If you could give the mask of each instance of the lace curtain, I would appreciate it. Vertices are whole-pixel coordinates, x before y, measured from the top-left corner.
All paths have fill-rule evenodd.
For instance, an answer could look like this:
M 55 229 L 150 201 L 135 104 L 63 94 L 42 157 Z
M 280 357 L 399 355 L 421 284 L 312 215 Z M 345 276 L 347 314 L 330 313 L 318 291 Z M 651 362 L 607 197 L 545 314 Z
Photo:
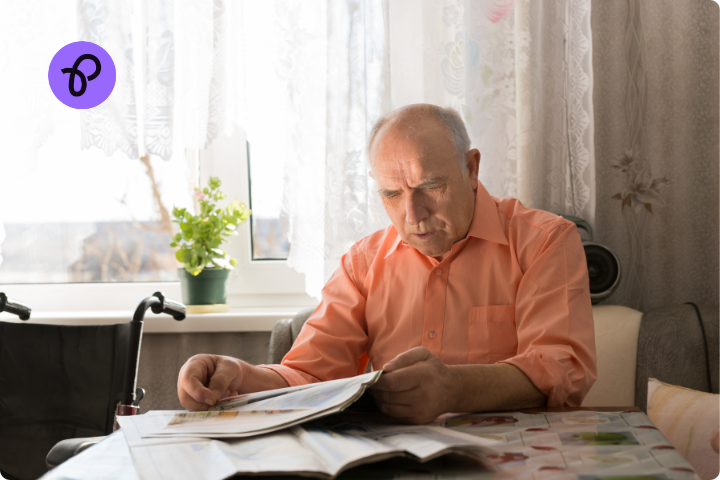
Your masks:
M 454 107 L 464 117 L 473 145 L 481 151 L 480 179 L 494 196 L 520 198 L 526 206 L 578 216 L 594 223 L 595 197 L 590 23 L 590 0 L 550 0 L 535 2 L 529 0 L 439 1 L 397 0 L 389 3 L 341 1 L 328 2 L 328 11 L 318 10 L 313 32 L 298 26 L 283 31 L 283 40 L 296 55 L 284 71 L 288 90 L 288 118 L 293 130 L 291 147 L 286 151 L 284 219 L 291 246 L 289 264 L 306 275 L 306 292 L 317 297 L 351 243 L 389 224 L 370 177 L 363 149 L 369 127 L 380 115 L 403 105 L 422 102 Z M 306 89 L 309 82 L 327 95 L 310 104 Z M 299 19 L 310 12 L 312 6 L 298 3 L 289 12 Z M 315 51 L 309 51 L 307 38 L 327 40 L 313 43 Z
M 288 264 L 305 275 L 306 290 L 310 295 L 317 296 L 347 250 L 357 240 L 389 224 L 372 180 L 364 151 L 367 135 L 374 121 L 389 110 L 389 72 L 386 4 L 378 0 L 362 1 L 329 1 L 318 8 L 319 3 L 298 2 L 282 2 L 285 6 L 277 11 L 284 54 L 278 59 L 279 70 L 286 82 L 286 105 L 282 116 L 287 119 L 288 142 L 285 146 L 284 193 L 282 218 L 291 246 Z
M 238 121 L 239 106 L 234 100 L 238 77 L 242 75 L 242 62 L 237 61 L 238 36 L 233 35 L 230 26 L 239 19 L 240 12 L 233 8 L 233 3 L 219 0 L 194 0 L 146 2 L 138 0 L 79 0 L 77 7 L 78 39 L 97 43 L 107 50 L 114 60 L 117 71 L 117 82 L 112 96 L 98 107 L 81 112 L 83 148 L 98 147 L 109 155 L 119 149 L 132 158 L 151 153 L 167 161 L 175 148 L 206 149 L 220 132 L 231 135 L 233 121 Z
M 232 123 L 240 121 L 243 106 L 236 96 L 242 84 L 243 62 L 238 60 L 242 38 L 229 27 L 241 20 L 241 11 L 234 3 L 220 0 L 192 0 L 145 2 L 138 0 L 30 0 L 26 2 L 6 2 L 0 9 L 0 58 L 4 65 L 11 65 L 18 75 L 7 75 L 0 79 L 0 92 L 4 113 L 0 122 L 2 138 L 8 140 L 2 166 L 17 174 L 31 172 L 36 152 L 53 132 L 54 112 L 63 107 L 53 96 L 47 84 L 47 67 L 55 52 L 65 44 L 80 40 L 97 43 L 109 52 L 115 64 L 118 78 L 113 93 L 102 105 L 80 112 L 82 148 L 96 147 L 110 155 L 119 149 L 132 159 L 148 153 L 168 160 L 174 149 L 206 149 L 219 132 L 231 133 Z
M 56 51 L 66 44 L 80 40 L 97 43 L 109 52 L 115 63 L 117 78 L 113 94 L 100 106 L 78 112 L 81 128 L 80 148 L 99 148 L 108 156 L 119 150 L 133 160 L 150 153 L 168 161 L 174 152 L 207 148 L 220 132 L 231 133 L 233 123 L 241 123 L 244 104 L 238 94 L 243 87 L 242 35 L 230 27 L 242 22 L 242 9 L 236 3 L 222 0 L 189 0 L 144 2 L 140 0 L 29 0 L 21 2 L 5 2 L 0 5 L 0 62 L 10 69 L 0 80 L 0 144 L 4 145 L 0 158 L 0 172 L 5 179 L 21 179 L 32 174 L 36 167 L 37 151 L 53 133 L 57 113 L 68 108 L 56 100 L 48 86 L 47 68 Z M 22 181 L 5 183 L 6 198 L 23 198 Z M 0 220 L 4 210 L 18 205 L 0 205 Z M 0 245 L 4 235 L 0 223 Z

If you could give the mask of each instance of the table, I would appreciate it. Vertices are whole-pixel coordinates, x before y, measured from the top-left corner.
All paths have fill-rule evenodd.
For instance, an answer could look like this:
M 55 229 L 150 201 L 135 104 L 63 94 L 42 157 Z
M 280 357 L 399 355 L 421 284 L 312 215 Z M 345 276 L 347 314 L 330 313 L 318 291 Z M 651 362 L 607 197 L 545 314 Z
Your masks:
M 647 417 L 643 412 L 634 407 L 620 408 L 553 408 L 531 409 L 515 412 L 500 412 L 476 414 L 448 414 L 439 418 L 436 425 L 477 436 L 496 439 L 499 443 L 492 446 L 495 452 L 487 457 L 488 468 L 471 458 L 449 455 L 422 464 L 408 459 L 394 459 L 353 468 L 342 473 L 338 478 L 355 480 L 366 479 L 416 478 L 429 479 L 451 478 L 506 479 L 539 480 L 543 479 L 594 480 L 608 479 L 683 480 L 698 479 L 692 468 Z M 106 440 L 83 453 L 89 453 L 97 448 L 95 461 L 83 460 L 82 454 L 50 472 L 44 479 L 79 478 L 137 480 L 126 445 L 124 454 Z M 304 478 L 286 477 L 264 477 L 265 478 Z

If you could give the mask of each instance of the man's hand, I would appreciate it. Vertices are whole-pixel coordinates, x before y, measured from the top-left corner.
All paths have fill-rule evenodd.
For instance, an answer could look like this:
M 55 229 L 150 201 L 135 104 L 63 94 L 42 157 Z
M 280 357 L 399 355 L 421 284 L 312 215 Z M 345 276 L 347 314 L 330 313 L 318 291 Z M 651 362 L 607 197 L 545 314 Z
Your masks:
M 421 424 L 435 420 L 438 416 L 451 410 L 453 406 L 453 400 L 457 395 L 454 371 L 424 347 L 416 347 L 401 354 L 383 366 L 384 373 L 370 390 L 382 412 L 398 420 L 408 423 Z
M 446 365 L 436 356 L 424 347 L 416 347 L 403 353 L 383 366 L 385 372 L 370 390 L 382 412 L 401 421 L 418 424 L 433 421 L 441 414 L 453 412 L 458 413 L 524 409 L 545 406 L 548 397 L 538 390 L 525 374 L 516 367 L 506 363 L 490 364 Z
M 228 396 L 237 395 L 243 382 L 243 369 L 241 360 L 231 357 L 217 355 L 201 354 L 192 357 L 184 364 L 179 373 L 177 386 L 179 399 L 182 406 L 192 411 L 204 411 L 221 399 Z
M 190 358 L 180 370 L 177 387 L 179 400 L 182 406 L 192 411 L 206 411 L 209 407 L 215 405 L 222 397 L 288 387 L 287 382 L 278 374 L 271 370 L 256 367 L 239 359 L 227 356 L 200 354 Z

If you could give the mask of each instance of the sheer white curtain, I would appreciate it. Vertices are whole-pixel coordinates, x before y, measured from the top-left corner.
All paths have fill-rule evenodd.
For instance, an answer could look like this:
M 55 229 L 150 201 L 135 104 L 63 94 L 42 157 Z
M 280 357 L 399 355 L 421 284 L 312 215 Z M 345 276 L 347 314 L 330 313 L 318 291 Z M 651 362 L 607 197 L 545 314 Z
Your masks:
M 238 35 L 234 35 L 231 27 L 241 19 L 241 10 L 233 7 L 233 3 L 217 0 L 190 0 L 147 2 L 136 0 L 79 0 L 77 6 L 78 39 L 99 44 L 109 52 L 116 65 L 118 81 L 112 96 L 100 106 L 81 112 L 83 148 L 95 146 L 110 154 L 119 148 L 132 159 L 149 153 L 168 160 L 176 148 L 206 149 L 220 132 L 231 135 L 233 122 L 238 120 L 241 105 L 236 102 L 236 92 L 241 83 L 243 62 L 235 60 L 241 55 Z
M 379 116 L 405 104 L 427 102 L 456 108 L 464 117 L 473 143 L 482 153 L 480 177 L 493 195 L 519 197 L 527 206 L 580 216 L 593 223 L 595 199 L 589 0 L 363 0 L 277 0 L 273 2 L 198 0 L 154 2 L 115 0 L 31 0 L 5 3 L 0 7 L 0 61 L 17 73 L 0 76 L 0 94 L 4 110 L 0 120 L 3 149 L 0 165 L 6 178 L 19 178 L 31 169 L 34 152 L 53 131 L 53 110 L 62 107 L 47 87 L 47 65 L 58 48 L 73 41 L 86 40 L 100 44 L 113 56 L 117 71 L 116 91 L 104 104 L 81 113 L 83 147 L 97 146 L 108 154 L 120 150 L 133 159 L 148 152 L 168 159 L 175 148 L 206 148 L 220 132 L 229 133 L 233 122 L 245 129 L 256 157 L 278 164 L 278 179 L 283 185 L 283 223 L 292 247 L 288 263 L 306 276 L 306 291 L 316 297 L 351 243 L 389 224 L 369 173 L 364 148 L 369 128 Z M 259 97 L 259 84 L 276 86 L 273 96 Z M 16 94 L 20 78 L 24 95 Z
M 395 0 L 386 4 L 379 2 L 332 1 L 318 11 L 313 38 L 326 34 L 325 48 L 319 41 L 311 54 L 289 29 L 283 38 L 300 56 L 325 59 L 326 65 L 297 62 L 286 71 L 288 90 L 295 95 L 286 116 L 294 126 L 291 146 L 286 153 L 284 218 L 291 245 L 289 264 L 306 275 L 306 291 L 318 297 L 322 287 L 339 264 L 339 259 L 353 242 L 388 224 L 370 177 L 363 149 L 369 127 L 384 112 L 407 104 L 425 102 L 456 108 L 465 120 L 473 145 L 482 152 L 480 179 L 494 196 L 519 198 L 526 206 L 577 216 L 594 223 L 595 197 L 590 26 L 590 0 L 481 0 Z M 318 90 L 317 103 L 305 103 L 304 90 L 309 79 Z M 296 6 L 309 12 L 313 5 Z
M 481 151 L 480 178 L 491 194 L 500 197 L 517 197 L 527 206 L 580 217 L 594 223 L 594 160 L 592 100 L 592 64 L 590 36 L 590 0 L 532 0 L 432 1 L 399 0 L 390 4 L 392 95 L 393 108 L 419 101 L 453 107 L 464 117 L 473 145 Z
M 305 275 L 307 293 L 317 297 L 324 284 L 339 264 L 339 259 L 355 241 L 389 224 L 371 178 L 364 150 L 368 133 L 374 121 L 389 110 L 389 75 L 387 21 L 386 5 L 380 0 L 356 1 L 335 1 L 323 2 L 282 2 L 293 5 L 279 12 L 278 22 L 291 27 L 284 31 L 283 41 L 287 46 L 287 55 L 280 60 L 286 84 L 286 110 L 281 115 L 288 120 L 288 142 L 285 146 L 284 193 L 282 219 L 291 245 L 288 264 Z
M 230 133 L 234 122 L 238 122 L 243 106 L 237 95 L 242 88 L 244 74 L 241 48 L 242 36 L 234 33 L 232 26 L 242 20 L 242 9 L 233 2 L 218 0 L 189 0 L 146 2 L 137 0 L 30 0 L 26 2 L 6 2 L 0 5 L 0 60 L 18 74 L 0 77 L 0 96 L 3 112 L 0 118 L 0 133 L 6 154 L 2 156 L 2 167 L 18 175 L 31 171 L 37 150 L 52 135 L 55 112 L 67 108 L 55 99 L 47 84 L 47 68 L 54 54 L 65 44 L 80 40 L 97 43 L 109 52 L 115 64 L 118 77 L 113 93 L 102 105 L 79 112 L 82 128 L 82 148 L 97 147 L 109 155 L 119 150 L 134 158 L 149 153 L 169 160 L 174 148 L 206 148 L 220 132 Z
M 0 63 L 9 69 L 0 78 L 0 174 L 4 180 L 4 198 L 19 199 L 15 205 L 0 205 L 0 220 L 5 209 L 22 208 L 23 188 L 22 179 L 32 175 L 36 167 L 37 151 L 52 136 L 56 120 L 69 109 L 54 97 L 48 85 L 47 69 L 55 53 L 66 44 L 80 40 L 97 43 L 109 52 L 115 64 L 117 75 L 115 88 L 108 100 L 95 108 L 78 112 L 81 129 L 80 147 L 84 149 L 96 147 L 109 156 L 120 150 L 133 160 L 150 153 L 168 161 L 174 151 L 207 148 L 220 132 L 231 133 L 233 122 L 238 123 L 244 106 L 238 95 L 243 86 L 242 37 L 231 28 L 242 20 L 242 10 L 235 3 L 222 0 L 187 0 L 146 2 L 139 0 L 30 0 L 0 3 Z M 3 238 L 0 224 L 0 244 Z

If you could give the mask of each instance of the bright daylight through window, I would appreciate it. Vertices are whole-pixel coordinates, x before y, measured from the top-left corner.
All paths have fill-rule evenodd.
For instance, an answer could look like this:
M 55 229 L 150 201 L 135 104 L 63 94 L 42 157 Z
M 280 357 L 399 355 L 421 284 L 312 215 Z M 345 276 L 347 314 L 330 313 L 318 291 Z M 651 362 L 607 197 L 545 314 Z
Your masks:
M 152 155 L 148 164 L 117 151 L 110 158 L 97 148 L 81 150 L 79 146 L 80 124 L 77 112 L 67 109 L 57 121 L 55 132 L 39 150 L 37 164 L 25 178 L 22 198 L 11 198 L 8 189 L 0 190 L 0 203 L 15 207 L 4 211 L 5 239 L 2 244 L 3 261 L 0 265 L 0 284 L 51 283 L 177 281 L 177 261 L 168 239 L 174 228 L 169 215 L 175 205 L 192 209 L 192 184 L 190 163 L 182 152 L 177 152 L 166 162 Z M 239 198 L 253 206 L 253 259 L 286 259 L 289 246 L 282 234 L 279 218 L 281 190 L 272 169 L 264 168 L 260 161 L 251 164 L 253 199 Z M 238 195 L 228 192 L 231 199 Z

